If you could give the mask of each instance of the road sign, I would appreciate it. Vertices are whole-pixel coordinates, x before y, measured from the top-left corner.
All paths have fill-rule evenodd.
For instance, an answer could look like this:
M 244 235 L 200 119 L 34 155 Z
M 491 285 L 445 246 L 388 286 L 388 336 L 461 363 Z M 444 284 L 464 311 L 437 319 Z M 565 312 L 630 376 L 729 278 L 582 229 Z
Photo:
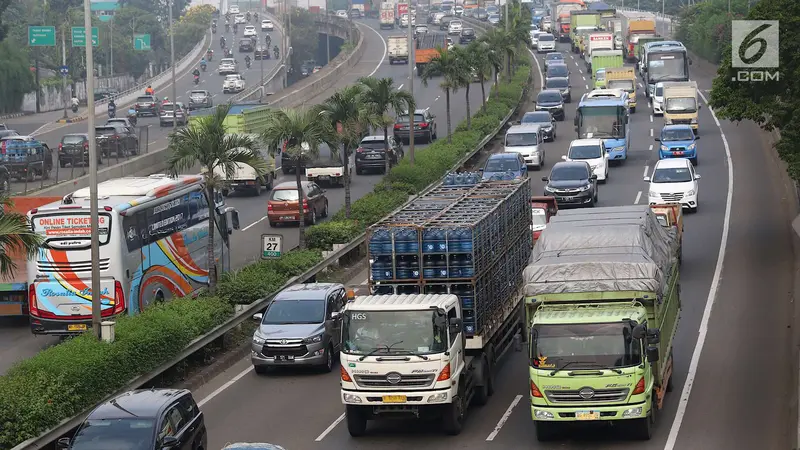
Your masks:
M 134 36 L 134 50 L 147 51 L 151 50 L 151 42 L 150 38 L 151 38 L 150 34 L 138 34 Z
M 72 47 L 85 47 L 86 44 L 85 27 L 72 27 L 71 38 L 72 36 Z M 91 35 L 92 42 L 92 46 L 99 46 L 99 31 L 97 27 L 92 27 Z
M 28 26 L 28 42 L 29 46 L 56 46 L 55 27 L 51 26 Z
M 282 257 L 282 235 L 277 235 L 263 234 L 262 237 L 262 259 L 274 259 Z
M 61 66 L 59 70 L 59 72 L 63 75 L 68 75 L 69 71 L 69 70 L 68 66 Z
M 401 17 L 405 14 L 408 14 L 408 4 L 406 3 L 400 3 L 397 5 L 398 11 L 398 16 Z

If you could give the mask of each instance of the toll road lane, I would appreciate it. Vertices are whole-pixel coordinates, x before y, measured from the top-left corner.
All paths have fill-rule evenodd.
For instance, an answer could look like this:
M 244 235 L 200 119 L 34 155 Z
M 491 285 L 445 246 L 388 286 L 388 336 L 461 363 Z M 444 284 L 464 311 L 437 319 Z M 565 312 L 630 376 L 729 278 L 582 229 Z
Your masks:
M 206 90 L 211 93 L 214 105 L 227 103 L 235 94 L 223 94 L 222 87 L 224 77 L 217 74 L 217 68 L 222 55 L 219 45 L 219 32 L 212 37 L 211 47 L 214 51 L 214 58 L 208 64 L 206 72 L 201 72 L 200 83 L 195 86 L 192 72 L 196 66 L 199 70 L 199 61 L 190 69 L 183 73 L 176 74 L 176 84 L 177 100 L 188 105 L 189 93 L 193 90 Z M 60 180 L 68 180 L 88 174 L 88 168 L 79 166 L 73 169 L 69 167 L 59 168 L 57 152 L 58 144 L 63 136 L 70 133 L 87 133 L 87 121 L 74 124 L 57 124 L 35 137 L 47 143 L 53 151 L 54 164 L 51 177 Z M 168 134 L 173 130 L 171 126 L 161 127 L 158 118 L 140 117 L 137 123 L 137 135 L 140 140 L 140 152 L 159 150 L 166 147 Z M 234 45 L 234 57 L 238 60 L 240 73 L 244 76 L 246 89 L 250 89 L 257 85 L 261 75 L 261 61 L 252 61 L 251 68 L 247 70 L 244 60 L 244 55 L 250 55 L 252 60 L 252 53 L 238 53 L 238 39 L 242 39 L 243 27 L 235 37 L 232 32 L 225 34 L 228 48 Z M 156 90 L 156 96 L 161 100 L 168 97 L 172 100 L 172 83 L 168 84 Z M 276 64 L 275 58 L 263 61 L 263 72 L 265 77 L 273 70 Z M 97 126 L 104 124 L 108 117 L 105 109 L 101 109 L 95 122 Z M 26 186 L 24 182 L 12 182 L 12 192 L 25 192 Z M 103 158 L 103 164 L 99 165 L 100 170 L 117 163 L 118 158 Z M 118 105 L 116 117 L 125 117 L 127 113 L 127 105 Z M 28 190 L 37 189 L 42 183 L 38 179 L 27 184 Z M 280 42 L 282 36 L 277 31 L 270 33 L 273 42 Z M 258 32 L 259 43 L 263 43 L 265 34 Z

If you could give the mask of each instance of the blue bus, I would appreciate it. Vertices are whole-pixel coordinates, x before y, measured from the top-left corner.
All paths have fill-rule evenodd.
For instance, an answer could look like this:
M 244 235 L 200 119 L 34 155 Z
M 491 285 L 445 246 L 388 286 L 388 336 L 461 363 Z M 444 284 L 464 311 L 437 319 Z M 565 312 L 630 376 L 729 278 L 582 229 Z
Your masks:
M 630 146 L 630 132 L 628 107 L 624 99 L 610 98 L 587 98 L 580 101 L 575 118 L 575 129 L 581 139 L 588 139 L 593 138 L 602 139 L 609 155 L 609 160 L 621 163 L 627 159 L 627 153 Z

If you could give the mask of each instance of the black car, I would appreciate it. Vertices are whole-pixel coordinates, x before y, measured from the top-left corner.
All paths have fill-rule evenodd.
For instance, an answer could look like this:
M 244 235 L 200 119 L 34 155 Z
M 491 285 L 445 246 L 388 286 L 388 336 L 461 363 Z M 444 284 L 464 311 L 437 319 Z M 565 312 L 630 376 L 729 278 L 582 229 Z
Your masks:
M 440 31 L 448 31 L 450 22 L 456 19 L 454 16 L 445 16 L 441 18 L 439 27 Z
M 553 167 L 548 177 L 543 177 L 542 181 L 546 182 L 544 189 L 544 195 L 554 197 L 559 208 L 566 206 L 595 206 L 598 200 L 597 176 L 593 172 L 589 164 L 584 161 L 565 161 L 556 163 Z
M 565 118 L 564 101 L 560 90 L 541 90 L 537 96 L 535 107 L 536 111 L 546 111 L 552 114 L 555 119 L 562 122 Z
M 548 77 L 545 81 L 545 89 L 550 90 L 557 90 L 561 93 L 562 97 L 566 103 L 571 103 L 571 94 L 570 87 L 569 78 L 565 77 Z
M 112 154 L 117 157 L 124 157 L 138 154 L 139 150 L 138 137 L 133 130 L 118 123 L 114 123 L 95 127 L 96 143 L 98 150 L 102 156 L 108 158 Z
M 62 169 L 68 164 L 73 167 L 79 165 L 88 166 L 89 162 L 89 142 L 87 133 L 73 133 L 63 136 L 58 147 L 58 157 L 59 165 Z M 100 153 L 100 147 L 97 145 L 96 150 L 98 153 L 98 164 L 102 164 L 102 159 Z
M 271 59 L 271 54 L 269 48 L 263 45 L 257 45 L 255 49 L 253 58 L 256 60 L 264 60 Z
M 463 28 L 460 34 L 459 39 L 459 44 L 468 44 L 476 39 L 476 34 L 473 28 Z
M 566 64 L 562 62 L 562 63 L 551 62 L 551 64 L 547 67 L 545 76 L 546 78 L 563 77 L 569 77 L 570 73 L 568 68 Z
M 213 101 L 212 96 L 209 91 L 205 90 L 194 90 L 190 92 L 189 97 L 188 109 L 190 110 L 209 108 L 213 107 Z
M 244 38 L 240 40 L 239 45 L 239 52 L 252 52 L 254 49 L 254 44 L 251 38 Z
M 551 142 L 555 140 L 557 132 L 557 124 L 551 113 L 547 111 L 533 111 L 531 112 L 526 112 L 521 119 L 520 124 L 528 124 L 539 125 L 545 140 Z
M 307 60 L 302 63 L 301 68 L 301 76 L 306 77 L 313 73 L 315 67 L 317 67 L 317 64 L 315 60 Z
M 183 389 L 144 389 L 127 392 L 103 403 L 91 412 L 78 429 L 72 438 L 64 437 L 57 441 L 59 449 L 77 450 L 105 448 L 134 449 L 151 449 L 194 450 L 207 449 L 207 431 L 204 421 L 204 417 L 190 391 Z M 108 444 L 107 448 L 99 443 Z
M 150 95 L 147 95 L 138 97 L 134 105 L 137 117 L 147 116 L 151 116 L 158 117 L 160 113 L 159 101 L 157 97 Z
M 550 64 L 565 64 L 564 56 L 560 53 L 556 52 L 550 52 L 545 55 L 544 61 L 545 71 Z
M 356 151 L 355 158 L 356 173 L 360 175 L 367 169 L 374 169 L 381 173 L 386 173 L 386 143 L 383 135 L 365 136 Z M 388 136 L 389 144 L 389 167 L 397 164 L 399 160 L 403 158 L 404 153 L 403 146 L 391 136 Z
M 426 143 L 430 143 L 437 138 L 437 127 L 434 120 L 435 116 L 427 109 L 419 109 L 414 112 L 414 140 L 422 138 Z M 408 114 L 401 114 L 396 118 L 394 128 L 394 138 L 405 143 L 409 143 L 410 131 L 410 122 Z

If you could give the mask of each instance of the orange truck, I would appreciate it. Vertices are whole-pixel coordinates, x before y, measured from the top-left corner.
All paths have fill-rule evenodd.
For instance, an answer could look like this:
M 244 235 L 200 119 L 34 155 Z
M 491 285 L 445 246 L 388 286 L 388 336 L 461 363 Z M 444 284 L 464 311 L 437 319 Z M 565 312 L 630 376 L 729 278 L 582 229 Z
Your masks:
M 624 11 L 621 15 L 623 37 L 624 55 L 625 60 L 629 61 L 635 61 L 638 41 L 639 37 L 649 37 L 656 36 L 656 24 L 655 17 L 652 13 L 635 11 Z
M 11 250 L 10 255 L 16 267 L 11 275 L 0 277 L 0 317 L 24 317 L 28 315 L 27 255 Z M 29 210 L 57 201 L 61 200 L 61 197 L 11 197 L 12 204 L 11 211 L 18 213 L 25 216 Z
M 445 35 L 436 33 L 426 33 L 421 35 L 416 39 L 415 62 L 417 75 L 421 77 L 426 65 L 437 56 L 439 55 L 439 51 L 446 51 L 446 46 Z

